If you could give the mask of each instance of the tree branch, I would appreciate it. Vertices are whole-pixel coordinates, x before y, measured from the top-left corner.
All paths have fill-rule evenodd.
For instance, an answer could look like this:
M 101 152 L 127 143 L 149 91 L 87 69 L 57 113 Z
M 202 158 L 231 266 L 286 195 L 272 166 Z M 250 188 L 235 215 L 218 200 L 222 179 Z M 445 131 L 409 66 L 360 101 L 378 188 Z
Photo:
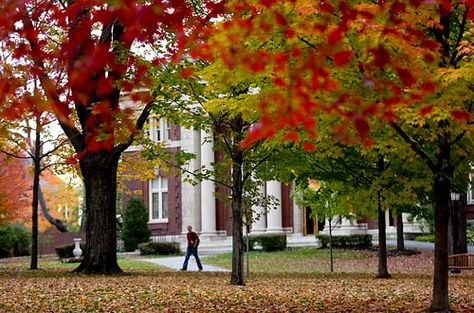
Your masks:
M 135 126 L 136 130 L 141 131 L 149 116 L 152 108 L 155 101 L 153 100 L 147 103 L 138 118 Z M 119 155 L 124 151 L 132 144 L 134 139 L 136 135 L 136 133 L 131 133 L 126 142 L 118 145 L 112 150 L 115 155 Z
M 429 168 L 433 171 L 437 170 L 436 169 L 435 165 L 428 155 L 422 150 L 418 147 L 417 143 L 410 137 L 408 135 L 397 123 L 393 122 L 389 123 L 395 131 L 401 136 L 403 140 L 409 144 L 413 151 L 419 155 L 422 159 L 426 161 Z

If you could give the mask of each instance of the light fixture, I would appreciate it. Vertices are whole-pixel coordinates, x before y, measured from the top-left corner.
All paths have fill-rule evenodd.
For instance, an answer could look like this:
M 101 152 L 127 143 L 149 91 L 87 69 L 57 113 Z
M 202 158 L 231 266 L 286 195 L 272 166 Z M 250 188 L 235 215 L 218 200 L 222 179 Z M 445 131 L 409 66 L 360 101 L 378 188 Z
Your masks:
M 452 202 L 453 201 L 459 201 L 460 197 L 460 193 L 455 192 L 451 192 L 450 194 Z

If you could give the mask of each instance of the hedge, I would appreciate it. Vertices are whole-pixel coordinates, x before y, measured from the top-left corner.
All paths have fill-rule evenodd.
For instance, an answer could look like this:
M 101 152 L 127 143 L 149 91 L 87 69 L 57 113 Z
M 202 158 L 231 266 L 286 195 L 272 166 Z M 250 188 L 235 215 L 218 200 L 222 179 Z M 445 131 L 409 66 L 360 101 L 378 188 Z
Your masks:
M 255 250 L 255 245 L 260 245 L 263 251 L 284 251 L 287 245 L 287 241 L 286 234 L 266 234 L 262 235 L 249 235 L 249 250 L 251 251 Z M 244 250 L 246 250 L 246 237 L 244 237 Z
M 141 255 L 156 255 L 154 254 L 163 255 L 167 255 L 180 254 L 181 252 L 180 248 L 179 243 L 175 242 L 148 242 L 146 243 L 142 243 L 138 245 L 138 249 L 139 249 Z
M 372 235 L 368 234 L 354 234 L 350 235 L 340 235 L 332 236 L 332 247 L 339 247 L 346 248 L 350 247 L 367 248 L 372 246 Z M 329 235 L 319 235 L 315 236 L 320 242 L 322 248 L 327 248 L 329 244 Z
M 3 258 L 15 256 L 25 256 L 30 254 L 29 248 L 30 244 L 30 234 L 28 230 L 24 226 L 17 224 L 10 224 L 5 226 L 0 227 L 0 258 Z

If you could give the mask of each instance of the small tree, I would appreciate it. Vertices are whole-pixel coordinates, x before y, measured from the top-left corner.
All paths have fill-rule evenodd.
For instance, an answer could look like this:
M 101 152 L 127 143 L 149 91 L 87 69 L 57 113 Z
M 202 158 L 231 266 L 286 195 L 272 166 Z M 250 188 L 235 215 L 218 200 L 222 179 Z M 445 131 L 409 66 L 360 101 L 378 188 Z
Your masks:
M 122 233 L 122 238 L 124 242 L 124 247 L 126 251 L 133 251 L 137 248 L 140 243 L 148 242 L 151 234 L 148 228 L 147 224 L 148 218 L 147 211 L 142 200 L 137 198 L 132 198 L 128 203 L 124 213 L 124 217 Z

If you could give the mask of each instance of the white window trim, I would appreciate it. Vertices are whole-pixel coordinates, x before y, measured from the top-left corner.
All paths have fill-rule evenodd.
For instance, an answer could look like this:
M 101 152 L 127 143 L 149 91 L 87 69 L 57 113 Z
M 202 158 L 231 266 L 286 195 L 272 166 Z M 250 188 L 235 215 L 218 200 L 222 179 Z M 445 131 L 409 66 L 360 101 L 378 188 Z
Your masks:
M 474 204 L 474 189 L 473 191 L 474 185 L 473 187 L 474 179 L 474 173 L 470 173 L 472 174 L 469 174 L 469 180 L 467 192 L 467 204 Z
M 148 195 L 149 193 L 149 222 L 147 223 L 168 223 L 168 218 L 163 218 L 153 219 L 153 193 L 158 193 L 159 197 L 158 204 L 159 206 L 158 210 L 158 214 L 160 217 L 163 216 L 162 198 L 163 192 L 167 192 L 168 194 L 168 188 L 162 188 L 162 179 L 168 177 L 157 176 L 156 179 L 158 179 L 158 188 L 152 188 L 152 180 L 149 180 L 149 190 Z M 169 213 L 169 205 L 168 207 L 168 215 Z
M 154 142 L 164 142 L 166 143 L 171 141 L 170 139 L 171 131 L 171 127 L 165 118 L 160 118 L 159 120 L 153 117 L 149 119 L 150 126 L 149 129 L 149 135 L 150 139 Z M 158 141 L 157 135 L 157 131 L 158 129 L 160 133 L 160 137 L 165 137 L 159 140 Z

